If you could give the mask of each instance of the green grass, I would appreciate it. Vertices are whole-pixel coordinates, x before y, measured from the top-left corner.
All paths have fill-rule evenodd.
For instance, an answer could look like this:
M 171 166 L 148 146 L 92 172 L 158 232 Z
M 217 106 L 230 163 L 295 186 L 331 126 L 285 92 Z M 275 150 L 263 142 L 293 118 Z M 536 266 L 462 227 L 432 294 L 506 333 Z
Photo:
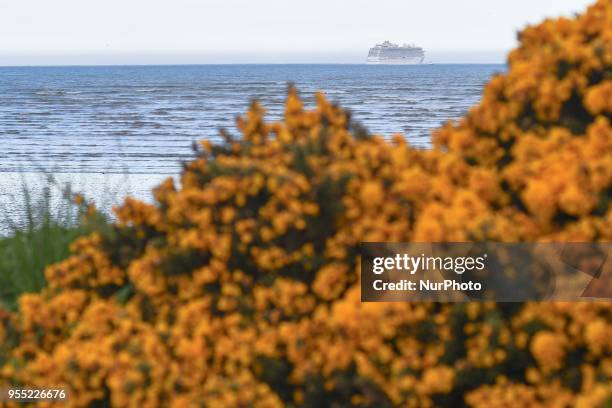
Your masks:
M 69 245 L 76 238 L 90 232 L 101 224 L 106 224 L 106 218 L 97 215 L 94 222 L 84 224 L 82 220 L 82 208 L 73 203 L 69 186 L 63 186 L 60 198 L 52 199 L 52 190 L 59 188 L 50 182 L 40 191 L 32 192 L 24 182 L 22 186 L 23 208 L 25 212 L 25 222 L 17 225 L 11 220 L 4 220 L 10 226 L 11 232 L 7 237 L 0 237 L 0 308 L 15 310 L 19 295 L 25 292 L 39 292 L 45 285 L 44 269 L 49 265 L 65 259 L 69 254 Z

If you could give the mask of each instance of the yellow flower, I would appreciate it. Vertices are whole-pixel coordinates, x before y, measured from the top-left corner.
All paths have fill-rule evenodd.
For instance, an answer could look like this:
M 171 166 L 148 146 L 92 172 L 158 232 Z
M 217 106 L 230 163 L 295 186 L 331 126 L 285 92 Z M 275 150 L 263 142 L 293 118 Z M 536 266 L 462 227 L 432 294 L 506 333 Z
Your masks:
M 531 342 L 530 351 L 540 365 L 546 369 L 560 369 L 566 354 L 566 341 L 563 335 L 547 331 L 542 331 L 535 334 L 535 335 Z
M 597 355 L 605 351 L 612 349 L 612 344 L 610 341 L 612 334 L 612 326 L 606 323 L 603 319 L 600 318 L 587 323 L 585 333 L 586 342 L 590 350 Z
M 419 388 L 424 394 L 447 393 L 453 389 L 455 374 L 454 372 L 450 367 L 444 366 L 435 366 L 424 371 Z

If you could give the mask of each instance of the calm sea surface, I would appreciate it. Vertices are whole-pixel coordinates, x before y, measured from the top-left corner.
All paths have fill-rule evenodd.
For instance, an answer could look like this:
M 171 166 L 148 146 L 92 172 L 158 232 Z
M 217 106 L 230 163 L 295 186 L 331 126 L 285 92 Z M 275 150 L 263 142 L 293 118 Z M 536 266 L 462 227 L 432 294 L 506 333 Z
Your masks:
M 51 67 L 0 67 L 0 211 L 5 218 L 20 219 L 19 190 L 24 179 L 35 192 L 41 185 L 37 180 L 41 172 L 52 173 L 75 184 L 101 204 L 104 184 L 117 196 L 132 194 L 146 199 L 148 189 L 164 177 L 178 174 L 180 161 L 191 158 L 191 142 L 204 138 L 216 139 L 221 126 L 238 135 L 234 125 L 235 117 L 246 110 L 251 99 L 259 99 L 267 109 L 270 120 L 278 118 L 282 111 L 288 82 L 294 82 L 308 105 L 312 107 L 314 91 L 324 90 L 329 98 L 350 109 L 354 118 L 373 132 L 387 135 L 402 132 L 413 145 L 428 146 L 431 129 L 447 120 L 457 118 L 479 99 L 483 85 L 493 74 L 506 70 L 504 65 L 430 65 L 408 66 L 340 65 L 194 65 L 187 66 Z M 105 201 L 117 202 L 118 198 Z

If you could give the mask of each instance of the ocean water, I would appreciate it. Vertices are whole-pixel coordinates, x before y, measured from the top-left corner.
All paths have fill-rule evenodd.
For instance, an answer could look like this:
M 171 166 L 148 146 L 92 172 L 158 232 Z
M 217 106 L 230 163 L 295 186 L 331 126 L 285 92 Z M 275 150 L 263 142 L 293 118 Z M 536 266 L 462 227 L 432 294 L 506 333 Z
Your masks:
M 114 191 L 147 199 L 147 190 L 164 177 L 178 174 L 181 161 L 192 157 L 191 143 L 202 138 L 217 140 L 219 127 L 238 135 L 234 125 L 236 116 L 245 112 L 251 99 L 259 99 L 266 107 L 270 121 L 281 115 L 288 82 L 294 83 L 308 106 L 312 106 L 314 91 L 323 90 L 330 99 L 351 110 L 354 118 L 372 132 L 389 136 L 400 131 L 414 145 L 428 147 L 430 131 L 444 122 L 458 117 L 479 100 L 484 83 L 494 74 L 505 70 L 505 65 L 428 65 L 406 66 L 354 65 L 189 65 L 181 66 L 43 67 L 0 67 L 0 212 L 7 218 L 19 220 L 22 216 L 18 196 L 24 177 L 33 191 L 40 189 L 36 174 L 51 173 L 81 185 L 94 200 L 102 203 L 100 181 L 106 180 L 105 185 L 115 185 Z

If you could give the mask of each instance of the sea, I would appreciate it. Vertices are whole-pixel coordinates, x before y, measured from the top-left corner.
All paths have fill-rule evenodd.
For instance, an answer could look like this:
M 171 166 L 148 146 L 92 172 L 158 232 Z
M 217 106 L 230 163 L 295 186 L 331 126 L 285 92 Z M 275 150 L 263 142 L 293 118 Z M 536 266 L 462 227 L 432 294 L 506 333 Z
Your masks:
M 239 137 L 235 124 L 236 117 L 246 111 L 251 100 L 259 100 L 266 108 L 268 120 L 278 119 L 282 113 L 288 85 L 294 84 L 308 107 L 314 106 L 314 92 L 320 91 L 352 112 L 352 118 L 374 133 L 388 137 L 401 132 L 412 145 L 424 148 L 429 147 L 431 130 L 462 115 L 480 99 L 483 86 L 494 74 L 504 72 L 506 65 L 300 65 L 250 65 L 0 67 L 0 236 L 27 222 L 26 201 L 38 202 L 46 194 L 51 194 L 53 207 L 62 207 L 61 192 L 70 184 L 72 191 L 80 191 L 106 213 L 128 195 L 150 201 L 150 189 L 167 177 L 177 177 L 182 162 L 193 157 L 192 143 L 202 139 L 219 141 L 219 129 L 223 128 Z

